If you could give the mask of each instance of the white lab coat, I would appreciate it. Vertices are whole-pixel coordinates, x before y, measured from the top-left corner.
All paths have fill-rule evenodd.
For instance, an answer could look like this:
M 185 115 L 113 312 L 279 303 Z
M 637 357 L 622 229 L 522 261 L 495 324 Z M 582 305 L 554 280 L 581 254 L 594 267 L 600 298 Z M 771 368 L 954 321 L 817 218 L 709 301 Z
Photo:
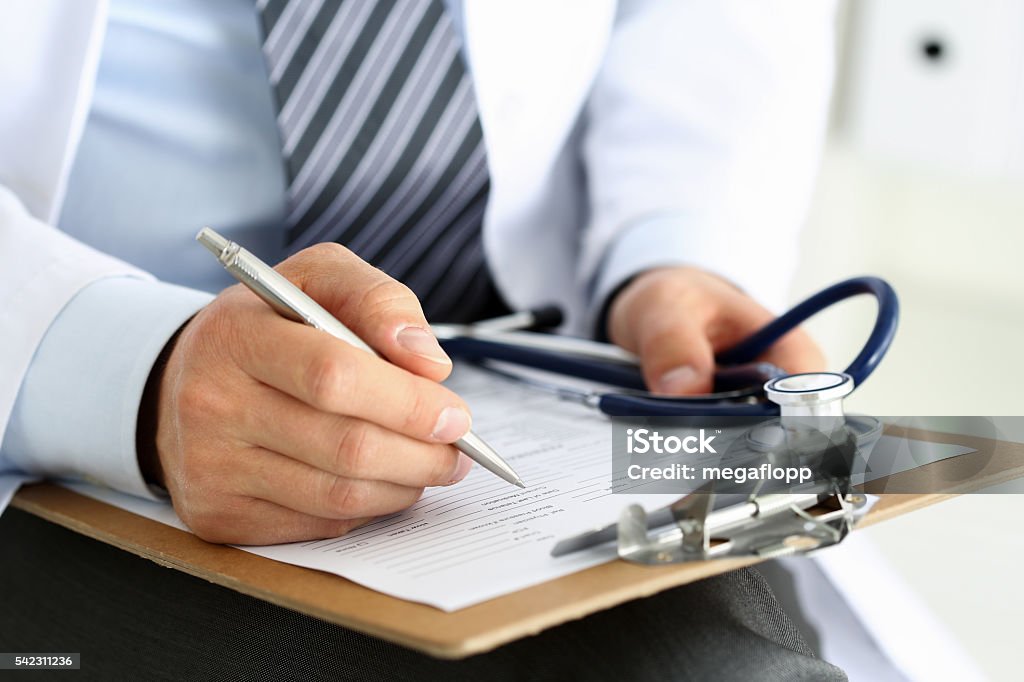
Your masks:
M 725 275 L 771 306 L 782 304 L 796 253 L 796 237 L 810 194 L 825 120 L 833 63 L 833 2 L 818 0 L 529 0 L 463 0 L 467 55 L 474 79 L 491 175 L 491 192 L 484 230 L 485 250 L 500 289 L 515 307 L 557 302 L 569 311 L 568 330 L 585 331 L 595 304 L 627 275 L 658 264 L 691 263 Z M 78 291 L 99 278 L 127 274 L 146 277 L 139 269 L 89 248 L 55 229 L 64 187 L 88 111 L 106 22 L 106 0 L 5 0 L 0 28 L 0 272 L 0 441 L 27 366 L 52 320 Z
M 463 20 L 491 173 L 491 192 L 484 232 L 485 249 L 499 287 L 514 307 L 557 302 L 569 311 L 568 329 L 579 332 L 591 324 L 594 304 L 626 276 L 657 264 L 692 263 L 725 275 L 772 305 L 782 302 L 796 251 L 795 237 L 809 197 L 824 123 L 832 69 L 832 3 L 819 0 L 564 0 L 560 2 L 465 0 Z M 105 0 L 6 0 L 0 36 L 0 284 L 0 439 L 31 356 L 53 319 L 77 291 L 98 278 L 129 273 L 146 276 L 131 265 L 92 250 L 54 228 L 68 171 L 89 109 L 107 11 Z

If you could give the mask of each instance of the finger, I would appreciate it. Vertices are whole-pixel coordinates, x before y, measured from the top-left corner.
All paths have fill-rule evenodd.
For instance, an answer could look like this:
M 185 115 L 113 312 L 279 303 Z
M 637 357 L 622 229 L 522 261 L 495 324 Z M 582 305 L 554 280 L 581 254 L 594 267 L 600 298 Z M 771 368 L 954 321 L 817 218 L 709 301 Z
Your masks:
M 264 500 L 241 496 L 211 500 L 207 506 L 194 510 L 190 515 L 179 514 L 193 532 L 202 539 L 212 543 L 250 545 L 265 545 L 340 537 L 374 519 L 370 518 L 336 519 L 311 516 Z
M 787 334 L 777 341 L 760 359 L 773 364 L 790 373 L 815 372 L 823 371 L 827 368 L 825 357 L 820 348 L 803 329 L 797 329 Z
M 385 481 L 411 487 L 449 485 L 465 478 L 473 462 L 450 445 L 425 443 L 386 429 L 370 422 L 318 411 L 289 396 L 268 387 L 258 387 L 259 414 L 254 410 L 247 411 L 245 428 L 250 443 L 287 456 L 341 477 Z
M 771 312 L 749 297 L 738 293 L 724 298 L 716 322 L 709 325 L 709 334 L 713 348 L 717 352 L 730 348 L 760 329 L 774 318 Z M 825 358 L 819 347 L 803 329 L 796 329 L 786 334 L 773 344 L 758 360 L 769 362 L 791 373 L 822 371 L 825 367 Z
M 703 320 L 695 315 L 689 317 L 685 308 L 655 305 L 635 305 L 619 318 L 620 329 L 612 331 L 614 340 L 620 345 L 638 355 L 646 385 L 653 392 L 665 395 L 684 395 L 711 391 L 714 363 L 713 350 L 707 337 Z
M 383 481 L 371 481 L 341 477 L 263 448 L 251 447 L 235 467 L 241 492 L 245 495 L 265 500 L 302 513 L 329 519 L 349 519 L 383 515 L 403 510 L 415 503 L 422 495 L 422 488 L 414 488 Z
M 609 335 L 613 342 L 639 355 L 645 382 L 652 392 L 667 395 L 684 395 L 711 391 L 714 365 L 713 351 L 707 336 L 706 329 L 715 309 L 703 298 L 697 298 L 680 289 L 671 271 L 652 271 L 645 280 L 629 288 L 617 297 L 609 314 Z
M 666 395 L 684 395 L 708 392 L 712 389 L 714 365 L 713 351 L 703 326 L 680 315 L 648 315 L 637 335 L 637 346 L 636 351 L 640 358 L 645 382 L 652 392 Z
M 413 374 L 314 329 L 279 318 L 268 320 L 258 342 L 238 344 L 235 356 L 243 370 L 259 381 L 286 393 L 317 410 L 364 419 L 419 440 L 449 443 L 456 441 L 470 430 L 471 420 L 468 408 L 458 396 L 440 384 Z
M 417 374 L 440 382 L 451 372 L 451 361 L 441 348 L 431 331 L 418 300 L 412 291 L 380 270 L 368 264 L 346 248 L 334 243 L 325 243 L 307 249 L 282 262 L 276 269 L 294 282 L 363 340 L 391 362 Z

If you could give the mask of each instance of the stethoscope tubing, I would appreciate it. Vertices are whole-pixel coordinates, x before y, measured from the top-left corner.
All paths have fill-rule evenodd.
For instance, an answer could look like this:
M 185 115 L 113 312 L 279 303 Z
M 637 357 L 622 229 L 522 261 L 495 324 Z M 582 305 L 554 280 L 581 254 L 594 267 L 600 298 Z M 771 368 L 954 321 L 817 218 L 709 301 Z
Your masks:
M 638 391 L 645 391 L 646 387 L 641 373 L 637 367 L 622 364 L 610 363 L 536 348 L 514 345 L 486 339 L 469 337 L 457 337 L 440 341 L 448 355 L 475 362 L 486 361 L 496 361 L 510 363 L 559 374 L 570 376 Z
M 845 371 L 853 378 L 855 387 L 861 385 L 880 363 L 892 342 L 898 325 L 899 311 L 898 297 L 892 287 L 881 278 L 866 276 L 845 280 L 814 294 L 730 349 L 717 355 L 716 362 L 722 367 L 720 374 L 742 376 L 745 364 L 753 363 L 784 335 L 817 313 L 837 303 L 857 295 L 870 294 L 876 298 L 878 307 L 875 324 L 864 346 Z M 646 393 L 646 386 L 638 367 L 481 338 L 461 336 L 442 340 L 442 345 L 450 355 L 479 363 L 494 361 L 510 363 Z M 773 416 L 779 414 L 779 406 L 762 398 L 763 394 L 743 396 L 739 401 L 718 399 L 713 395 L 672 398 L 646 394 L 605 392 L 594 394 L 593 405 L 608 416 Z M 758 362 L 753 372 L 769 373 L 772 366 Z
M 779 416 L 779 406 L 765 401 L 743 402 L 723 401 L 717 402 L 668 398 L 649 397 L 609 392 L 598 395 L 597 407 L 603 414 L 614 417 L 676 417 L 685 416 L 726 417 L 746 416 L 755 417 Z
M 879 364 L 891 345 L 897 329 L 899 317 L 899 301 L 894 289 L 885 281 L 877 277 L 864 276 L 849 279 L 833 285 L 811 296 L 730 349 L 719 354 L 716 359 L 721 364 L 728 365 L 748 362 L 764 354 L 776 341 L 814 315 L 839 302 L 860 294 L 871 294 L 876 298 L 878 305 L 875 324 L 861 351 L 844 371 L 853 378 L 856 386 L 860 386 Z

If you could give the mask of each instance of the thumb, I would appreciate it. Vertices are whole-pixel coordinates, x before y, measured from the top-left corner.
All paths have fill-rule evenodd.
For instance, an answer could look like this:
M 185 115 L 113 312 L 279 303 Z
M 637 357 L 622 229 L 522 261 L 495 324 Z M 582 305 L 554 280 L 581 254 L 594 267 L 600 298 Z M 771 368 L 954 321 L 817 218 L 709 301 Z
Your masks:
M 431 331 L 416 297 L 407 287 L 364 261 L 347 249 L 336 244 L 320 244 L 300 252 L 278 265 L 277 270 L 296 283 L 308 294 L 369 345 L 391 362 L 409 371 L 437 381 L 443 380 L 451 372 L 451 361 L 441 348 Z
M 703 327 L 687 320 L 664 320 L 644 325 L 637 335 L 637 347 L 635 352 L 639 355 L 645 381 L 652 392 L 667 395 L 685 395 L 711 392 L 713 383 L 714 352 Z
M 614 318 L 609 334 L 614 342 L 639 356 L 645 382 L 652 392 L 667 395 L 683 395 L 710 392 L 713 382 L 714 352 L 703 325 L 691 318 L 680 315 L 664 315 L 665 308 L 648 307 L 641 314 Z

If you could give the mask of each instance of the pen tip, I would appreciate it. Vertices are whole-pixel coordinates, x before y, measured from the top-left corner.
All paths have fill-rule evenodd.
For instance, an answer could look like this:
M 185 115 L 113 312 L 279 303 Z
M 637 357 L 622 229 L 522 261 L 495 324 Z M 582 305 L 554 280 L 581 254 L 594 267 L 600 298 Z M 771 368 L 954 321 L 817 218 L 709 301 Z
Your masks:
M 519 487 L 525 489 L 526 485 L 524 483 L 521 479 L 517 477 L 515 481 L 513 483 Z

